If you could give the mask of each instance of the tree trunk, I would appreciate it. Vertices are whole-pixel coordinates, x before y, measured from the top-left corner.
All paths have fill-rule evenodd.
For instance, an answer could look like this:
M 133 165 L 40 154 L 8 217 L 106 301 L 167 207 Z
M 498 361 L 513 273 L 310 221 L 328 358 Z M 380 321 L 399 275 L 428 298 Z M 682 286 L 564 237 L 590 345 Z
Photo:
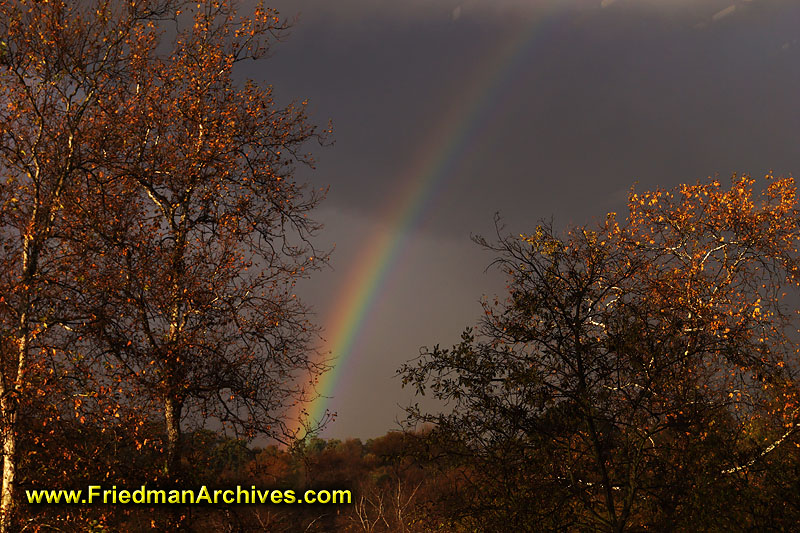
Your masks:
M 182 402 L 173 398 L 167 398 L 165 402 L 165 418 L 167 438 L 167 453 L 165 467 L 166 474 L 171 481 L 178 481 L 180 476 L 181 444 L 181 434 L 180 421 L 182 410 Z
M 15 508 L 15 501 L 14 497 L 16 470 L 16 422 L 17 416 L 13 388 L 10 392 L 5 389 L 1 404 L 3 424 L 3 463 L 2 486 L 2 498 L 0 502 L 0 532 L 5 533 L 11 530 Z
M 23 313 L 20 318 L 19 327 L 21 334 L 18 341 L 17 366 L 15 375 L 0 375 L 0 419 L 2 419 L 3 443 L 3 469 L 2 492 L 0 498 L 0 533 L 6 533 L 13 529 L 16 501 L 14 497 L 16 488 L 17 448 L 17 417 L 18 403 L 27 364 L 27 358 L 29 346 L 28 321 L 27 313 Z
M 167 452 L 165 464 L 165 471 L 168 482 L 177 487 L 183 480 L 181 464 L 182 446 L 182 437 L 180 423 L 182 408 L 182 402 L 172 397 L 168 397 L 165 401 L 164 409 L 167 437 Z M 173 531 L 184 531 L 186 527 L 184 522 L 186 511 L 179 506 L 172 506 L 166 520 L 165 529 Z

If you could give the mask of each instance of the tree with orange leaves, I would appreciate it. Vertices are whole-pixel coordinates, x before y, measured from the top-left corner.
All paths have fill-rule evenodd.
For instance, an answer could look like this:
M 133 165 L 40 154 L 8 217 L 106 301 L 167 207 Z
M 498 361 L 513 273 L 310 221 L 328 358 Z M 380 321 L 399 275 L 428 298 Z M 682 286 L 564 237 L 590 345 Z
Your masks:
M 3 443 L 3 478 L 0 530 L 8 531 L 13 525 L 20 458 L 18 453 L 23 426 L 21 417 L 29 416 L 34 397 L 57 390 L 55 379 L 62 374 L 56 361 L 63 358 L 60 339 L 68 322 L 78 319 L 69 302 L 74 295 L 67 292 L 69 264 L 76 260 L 66 252 L 64 234 L 65 214 L 76 191 L 75 185 L 99 167 L 104 138 L 114 129 L 104 106 L 125 80 L 124 71 L 130 57 L 136 55 L 149 22 L 169 14 L 175 3 L 168 0 L 147 0 L 139 2 L 99 2 L 92 6 L 61 2 L 4 1 L 0 3 L 0 193 L 1 212 L 0 217 L 0 261 L 3 273 L 0 283 L 0 309 L 2 357 L 0 372 L 0 415 Z M 58 405 L 85 391 L 75 391 L 66 397 L 57 395 L 49 401 Z
M 787 294 L 798 287 L 797 195 L 792 179 L 768 179 L 761 193 L 754 192 L 755 180 L 735 177 L 728 190 L 716 181 L 630 196 L 628 218 L 620 223 L 613 214 L 598 228 L 575 227 L 563 237 L 544 224 L 531 235 L 501 238 L 497 244 L 477 241 L 499 254 L 496 262 L 509 276 L 509 299 L 485 304 L 486 314 L 477 335 L 468 329 L 462 342 L 449 350 L 435 347 L 401 369 L 405 383 L 454 405 L 450 413 L 428 414 L 411 407 L 410 421 L 435 423 L 433 435 L 471 466 L 472 489 L 453 513 L 461 522 L 493 530 L 510 520 L 531 529 L 574 527 L 621 531 L 632 528 L 721 527 L 743 517 L 748 491 L 740 491 L 743 479 L 797 440 L 797 351 L 792 340 L 797 328 L 796 316 L 788 310 Z
M 303 104 L 277 105 L 269 89 L 250 82 L 239 86 L 232 77 L 236 64 L 262 56 L 287 27 L 274 11 L 256 5 L 250 17 L 240 16 L 233 2 L 188 3 L 181 0 L 100 0 L 88 2 L 0 0 L 0 179 L 2 275 L 0 289 L 1 350 L 0 398 L 3 444 L 2 532 L 14 528 L 17 486 L 31 482 L 19 450 L 43 441 L 29 422 L 39 421 L 49 428 L 66 417 L 63 427 L 79 427 L 91 420 L 98 435 L 125 434 L 128 441 L 112 448 L 132 450 L 160 440 L 136 436 L 150 416 L 160 417 L 166 427 L 163 452 L 168 477 L 175 479 L 179 469 L 182 425 L 190 418 L 202 424 L 211 419 L 244 435 L 286 436 L 286 411 L 307 396 L 304 380 L 313 379 L 326 367 L 308 346 L 315 332 L 293 290 L 294 284 L 326 260 L 310 243 L 319 226 L 307 216 L 322 197 L 293 180 L 294 165 L 312 162 L 303 151 L 308 142 L 326 137 L 308 123 Z
M 250 17 L 241 16 L 232 2 L 210 2 L 188 7 L 178 20 L 179 30 L 170 54 L 158 54 L 156 39 L 131 63 L 131 83 L 114 110 L 120 133 L 104 159 L 107 195 L 82 201 L 82 216 L 89 222 L 71 237 L 79 254 L 97 269 L 84 288 L 92 293 L 85 314 L 90 317 L 81 331 L 88 347 L 110 358 L 106 369 L 112 381 L 122 383 L 143 408 L 159 412 L 165 424 L 164 471 L 171 481 L 180 477 L 183 424 L 213 424 L 247 439 L 261 434 L 287 442 L 292 437 L 286 416 L 295 404 L 310 399 L 306 383 L 327 368 L 313 348 L 315 328 L 308 320 L 308 310 L 294 295 L 294 284 L 325 263 L 325 253 L 314 249 L 311 239 L 320 227 L 308 215 L 321 199 L 321 192 L 309 190 L 293 178 L 295 165 L 312 163 L 302 149 L 311 141 L 324 142 L 325 134 L 308 123 L 304 104 L 276 105 L 270 87 L 234 82 L 234 70 L 242 61 L 260 58 L 286 27 L 274 11 L 257 7 Z

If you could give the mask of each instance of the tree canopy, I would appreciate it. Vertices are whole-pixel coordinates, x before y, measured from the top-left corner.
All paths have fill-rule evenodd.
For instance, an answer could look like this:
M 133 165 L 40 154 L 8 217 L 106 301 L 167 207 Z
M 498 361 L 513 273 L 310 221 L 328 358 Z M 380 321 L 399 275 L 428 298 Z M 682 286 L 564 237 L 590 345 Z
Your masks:
M 533 233 L 477 241 L 497 254 L 495 263 L 509 276 L 508 298 L 485 303 L 485 316 L 478 330 L 467 329 L 461 343 L 450 349 L 435 347 L 401 369 L 404 382 L 449 403 L 453 410 L 440 414 L 410 409 L 410 421 L 435 423 L 435 434 L 455 456 L 468 457 L 474 489 L 461 512 L 487 529 L 507 518 L 534 529 L 573 527 L 619 531 L 644 527 L 733 526 L 725 521 L 737 504 L 753 524 L 781 515 L 768 509 L 767 471 L 797 464 L 798 395 L 797 318 L 791 299 L 797 296 L 798 253 L 797 198 L 793 180 L 768 178 L 760 192 L 752 178 L 734 178 L 728 189 L 716 180 L 642 194 L 631 193 L 627 218 L 620 222 L 613 213 L 599 227 L 576 227 L 559 236 L 549 224 L 539 225 Z M 764 508 L 750 507 L 753 501 L 764 502 Z
M 313 347 L 317 330 L 294 291 L 294 284 L 324 263 L 327 255 L 311 242 L 320 227 L 309 215 L 325 194 L 295 180 L 296 165 L 312 165 L 308 143 L 325 141 L 327 133 L 309 123 L 304 102 L 276 103 L 269 85 L 238 81 L 234 71 L 241 62 L 261 58 L 288 27 L 275 11 L 256 4 L 248 13 L 233 1 L 188 3 L 180 0 L 100 0 L 89 2 L 0 0 L 0 249 L 0 341 L 2 348 L 0 400 L 3 442 L 2 530 L 14 529 L 19 487 L 78 481 L 67 470 L 35 468 L 36 463 L 102 459 L 101 478 L 122 480 L 125 460 L 107 452 L 110 447 L 163 457 L 163 469 L 150 468 L 150 479 L 180 479 L 183 428 L 211 425 L 249 439 L 258 434 L 290 441 L 288 412 L 311 397 L 309 385 L 327 366 Z M 85 450 L 71 431 L 97 441 Z M 67 480 L 39 475 L 63 471 Z M 161 418 L 164 438 L 151 424 Z

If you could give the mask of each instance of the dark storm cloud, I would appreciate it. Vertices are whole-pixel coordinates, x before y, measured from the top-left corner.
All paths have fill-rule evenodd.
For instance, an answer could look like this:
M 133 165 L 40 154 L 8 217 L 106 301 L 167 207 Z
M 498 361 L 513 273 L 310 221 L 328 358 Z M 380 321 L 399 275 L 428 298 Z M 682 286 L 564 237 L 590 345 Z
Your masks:
M 643 185 L 693 179 L 715 172 L 791 170 L 793 148 L 797 142 L 793 87 L 797 81 L 797 50 L 785 45 L 797 36 L 792 24 L 800 10 L 784 2 L 656 2 L 619 0 L 602 9 L 601 2 L 562 2 L 573 7 L 572 15 L 541 23 L 550 34 L 527 49 L 523 63 L 512 71 L 494 106 L 497 114 L 487 131 L 473 133 L 480 138 L 480 150 L 460 172 L 442 202 L 471 211 L 491 203 L 490 210 L 519 211 L 522 196 L 540 196 L 542 208 L 566 199 L 552 181 L 586 188 L 585 195 L 572 194 L 575 212 L 583 212 L 610 185 L 615 190 L 639 180 Z M 552 5 L 525 8 L 526 2 L 439 2 L 292 2 L 281 9 L 284 14 L 300 13 L 300 21 L 289 41 L 279 46 L 266 71 L 255 73 L 275 82 L 278 94 L 309 97 L 318 122 L 333 118 L 337 147 L 320 151 L 321 171 L 312 179 L 334 185 L 330 201 L 346 209 L 379 211 L 387 195 L 393 194 L 411 156 L 426 147 L 418 146 L 426 131 L 440 119 L 454 91 L 469 83 L 474 60 L 509 31 L 508 12 L 554 18 Z M 520 189 L 530 195 L 508 194 L 510 189 Z M 442 216 L 438 227 L 454 217 Z M 456 21 L 451 14 L 460 7 Z
M 380 222 L 408 175 L 409 160 L 430 147 L 423 144 L 457 94 L 471 83 L 480 57 L 525 24 L 541 32 L 521 54 L 513 69 L 504 72 L 478 130 L 470 132 L 471 146 L 451 169 L 431 208 L 413 229 L 397 270 L 383 292 L 352 357 L 354 374 L 332 403 L 341 416 L 329 435 L 374 435 L 387 430 L 407 396 L 390 377 L 401 362 L 415 355 L 420 345 L 456 341 L 461 326 L 472 324 L 480 311 L 477 301 L 482 293 L 500 290 L 499 277 L 481 274 L 489 258 L 468 242 L 470 232 L 490 232 L 492 212 L 502 211 L 511 232 L 526 232 L 538 219 L 554 217 L 557 224 L 583 223 L 623 209 L 628 189 L 637 180 L 639 189 L 671 186 L 717 173 L 788 174 L 800 169 L 800 113 L 796 93 L 800 78 L 800 51 L 796 21 L 800 19 L 800 3 L 787 1 L 616 0 L 531 2 L 519 0 L 273 1 L 284 16 L 300 16 L 288 40 L 275 46 L 274 57 L 249 69 L 247 75 L 273 84 L 279 99 L 309 98 L 316 123 L 334 122 L 335 146 L 317 150 L 318 170 L 299 173 L 316 185 L 331 185 L 330 196 L 318 216 L 329 225 L 320 242 L 337 244 L 332 271 L 320 274 L 303 289 L 307 301 L 318 308 L 321 320 L 335 308 L 337 293 L 359 250 L 375 231 L 394 231 Z M 365 397 L 371 409 L 364 413 Z

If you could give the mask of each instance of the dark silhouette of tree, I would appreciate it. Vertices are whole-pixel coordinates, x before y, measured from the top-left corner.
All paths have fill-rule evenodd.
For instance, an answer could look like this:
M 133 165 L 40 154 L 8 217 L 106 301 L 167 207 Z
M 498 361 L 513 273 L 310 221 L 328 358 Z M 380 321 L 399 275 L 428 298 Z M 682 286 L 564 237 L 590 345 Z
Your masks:
M 495 245 L 479 238 L 477 242 L 498 254 L 495 263 L 509 275 L 509 298 L 485 304 L 485 316 L 478 331 L 466 330 L 461 343 L 448 350 L 435 347 L 401 369 L 404 383 L 451 404 L 451 412 L 427 414 L 412 406 L 409 421 L 435 423 L 432 437 L 471 468 L 468 478 L 473 489 L 454 512 L 491 531 L 510 520 L 531 529 L 571 527 L 621 531 L 631 527 L 691 527 L 691 520 L 724 518 L 701 512 L 709 504 L 696 496 L 732 492 L 740 474 L 758 469 L 770 455 L 797 437 L 797 353 L 791 337 L 797 326 L 784 294 L 797 286 L 797 197 L 792 179 L 769 179 L 761 194 L 753 193 L 754 180 L 736 177 L 727 191 L 716 181 L 630 197 L 628 218 L 620 224 L 613 214 L 596 229 L 578 227 L 559 237 L 549 225 L 540 225 L 532 235 L 501 237 Z

